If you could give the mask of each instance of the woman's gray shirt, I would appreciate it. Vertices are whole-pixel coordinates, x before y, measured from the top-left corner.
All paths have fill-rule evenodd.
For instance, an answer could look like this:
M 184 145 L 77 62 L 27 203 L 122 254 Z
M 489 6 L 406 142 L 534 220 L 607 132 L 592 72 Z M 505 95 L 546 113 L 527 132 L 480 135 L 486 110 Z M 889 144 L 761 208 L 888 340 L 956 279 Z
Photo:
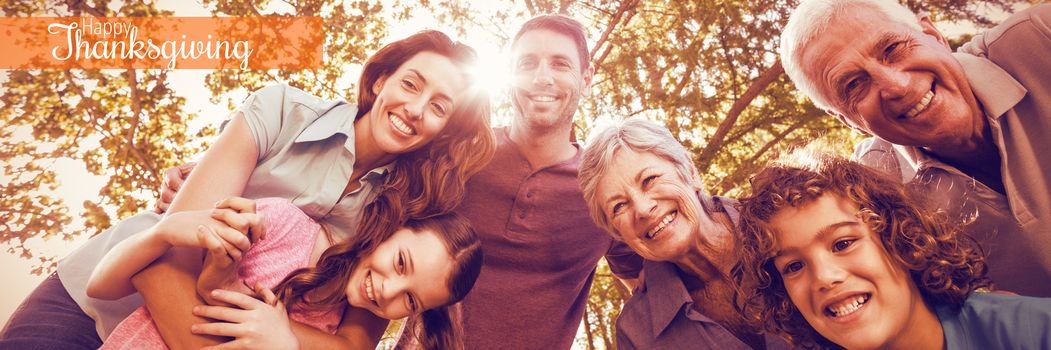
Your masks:
M 375 169 L 361 178 L 359 189 L 340 198 L 352 174 L 355 160 L 354 147 L 354 122 L 356 107 L 343 101 L 325 100 L 284 84 L 279 84 L 260 89 L 249 96 L 237 112 L 244 115 L 259 151 L 256 167 L 249 179 L 242 196 L 248 198 L 280 197 L 288 199 L 310 216 L 318 221 L 338 239 L 345 239 L 354 235 L 362 208 L 374 198 L 374 189 L 381 184 L 389 166 Z M 94 268 L 108 251 L 119 242 L 136 233 L 144 231 L 159 221 L 162 216 L 152 212 L 143 212 L 121 221 L 90 240 L 58 263 L 58 274 L 64 287 L 85 312 L 96 321 L 96 327 L 101 339 L 105 340 L 114 327 L 135 309 L 144 303 L 138 293 L 112 302 L 86 297 L 86 286 Z

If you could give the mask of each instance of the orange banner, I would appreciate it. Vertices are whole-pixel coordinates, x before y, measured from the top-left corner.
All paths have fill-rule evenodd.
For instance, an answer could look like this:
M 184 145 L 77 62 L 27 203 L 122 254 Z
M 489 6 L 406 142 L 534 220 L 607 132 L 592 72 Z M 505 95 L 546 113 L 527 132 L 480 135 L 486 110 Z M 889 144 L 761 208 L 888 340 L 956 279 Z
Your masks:
M 2 17 L 0 23 L 0 69 L 70 69 L 74 68 L 95 69 L 158 68 L 179 69 L 305 69 L 322 67 L 324 36 L 321 17 L 37 17 L 27 18 Z

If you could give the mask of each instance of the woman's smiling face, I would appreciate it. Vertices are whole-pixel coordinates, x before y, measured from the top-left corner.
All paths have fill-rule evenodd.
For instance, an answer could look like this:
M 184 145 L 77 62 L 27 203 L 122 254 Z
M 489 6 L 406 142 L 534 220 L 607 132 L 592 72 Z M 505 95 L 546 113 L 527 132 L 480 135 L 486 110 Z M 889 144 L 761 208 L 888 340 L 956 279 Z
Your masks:
M 372 136 L 378 149 L 388 154 L 406 153 L 424 146 L 438 136 L 445 127 L 459 102 L 463 104 L 468 84 L 465 71 L 447 57 L 430 51 L 422 51 L 406 61 L 393 73 L 376 81 L 373 90 L 377 97 L 367 117 Z
M 649 152 L 638 152 L 626 147 L 618 151 L 603 175 L 599 178 L 595 196 L 615 235 L 619 237 L 643 258 L 656 261 L 670 261 L 681 257 L 688 252 L 699 237 L 699 217 L 705 215 L 696 193 L 702 188 L 698 179 L 689 181 L 681 177 L 672 162 Z

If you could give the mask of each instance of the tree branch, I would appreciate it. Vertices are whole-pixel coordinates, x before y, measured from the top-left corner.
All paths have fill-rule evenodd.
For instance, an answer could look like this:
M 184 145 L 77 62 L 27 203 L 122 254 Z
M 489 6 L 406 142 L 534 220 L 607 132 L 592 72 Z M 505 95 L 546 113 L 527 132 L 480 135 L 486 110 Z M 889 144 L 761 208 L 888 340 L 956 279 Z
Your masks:
M 747 161 L 743 162 L 736 172 L 739 174 L 752 174 L 762 165 L 757 162 L 777 144 L 786 138 L 792 133 L 812 120 L 804 118 L 794 123 L 765 144 L 750 157 Z M 736 184 L 726 181 L 720 181 L 719 187 L 720 193 L 724 193 L 730 190 Z
M 537 14 L 536 8 L 535 5 L 532 0 L 524 0 L 524 2 L 531 17 L 532 16 L 536 16 Z
M 106 17 L 108 10 L 105 6 L 105 3 L 98 5 L 101 7 L 99 8 L 92 7 L 86 4 L 86 0 L 66 0 L 65 2 L 68 8 L 75 16 L 79 16 L 82 11 L 96 17 Z
M 590 52 L 592 57 L 590 57 L 595 67 L 599 67 L 608 55 L 612 46 L 606 47 L 603 53 L 598 60 L 595 60 L 595 53 L 606 44 L 610 35 L 618 26 L 624 17 L 625 13 L 634 10 L 638 4 L 638 0 L 628 0 L 621 3 L 616 12 L 612 15 L 608 25 Z M 628 16 L 624 22 L 625 26 L 633 16 L 633 14 Z
M 121 159 L 127 159 L 128 153 L 130 150 L 136 147 L 135 142 L 135 132 L 138 126 L 138 122 L 141 111 L 141 104 L 136 71 L 133 69 L 129 69 L 125 71 L 130 93 L 131 114 L 128 119 L 128 123 L 130 126 L 124 136 L 127 146 L 122 149 Z
M 587 349 L 594 350 L 594 337 L 590 320 L 588 316 L 592 308 L 590 299 L 587 306 L 584 311 L 584 326 L 587 339 Z
M 697 60 L 692 60 L 687 63 L 687 67 L 684 72 L 672 96 L 681 96 L 682 91 L 685 87 L 688 82 L 692 81 L 691 77 L 698 64 Z M 688 54 L 694 52 L 692 51 L 697 50 L 698 45 L 703 41 L 703 37 L 695 39 L 688 47 L 685 52 Z
M 717 36 L 719 39 L 721 51 L 723 52 L 727 67 L 727 69 L 731 76 L 730 80 L 732 88 L 732 93 L 735 100 L 739 99 L 739 85 L 737 84 L 738 78 L 738 73 L 731 57 L 730 48 L 726 41 L 726 37 L 725 33 L 729 31 L 724 27 L 718 31 Z
M 568 10 L 569 6 L 573 3 L 573 0 L 561 0 L 559 6 L 558 12 L 559 14 L 568 15 Z
M 740 98 L 735 101 L 728 112 L 726 117 L 719 125 L 716 131 L 712 136 L 708 138 L 707 143 L 696 159 L 697 163 L 701 165 L 699 170 L 702 174 L 709 168 L 713 157 L 724 144 L 724 139 L 739 119 L 740 115 L 763 90 L 769 85 L 775 81 L 785 72 L 780 60 L 776 60 L 772 66 L 763 72 L 757 77 Z

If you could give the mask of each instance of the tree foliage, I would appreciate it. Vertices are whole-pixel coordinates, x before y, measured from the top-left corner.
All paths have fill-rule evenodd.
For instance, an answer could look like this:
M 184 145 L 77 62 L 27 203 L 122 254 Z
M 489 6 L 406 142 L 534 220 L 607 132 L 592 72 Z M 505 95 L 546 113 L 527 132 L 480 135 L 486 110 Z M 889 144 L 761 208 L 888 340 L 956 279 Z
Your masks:
M 776 56 L 777 36 L 796 0 L 708 0 L 670 1 L 638 0 L 543 0 L 470 2 L 461 0 L 387 1 L 298 0 L 288 2 L 291 13 L 265 13 L 269 1 L 203 0 L 216 16 L 286 15 L 323 16 L 326 38 L 324 67 L 310 70 L 226 70 L 209 73 L 204 84 L 214 100 L 234 106 L 233 91 L 251 91 L 276 81 L 284 81 L 322 97 L 353 100 L 357 72 L 367 56 L 385 42 L 390 23 L 409 21 L 426 14 L 461 35 L 482 36 L 506 49 L 519 23 L 539 13 L 564 13 L 583 20 L 592 39 L 591 58 L 596 69 L 594 85 L 577 114 L 577 137 L 582 140 L 598 117 L 620 118 L 642 116 L 663 122 L 690 151 L 711 193 L 735 196 L 747 187 L 747 177 L 785 149 L 819 139 L 847 153 L 859 136 L 827 116 L 794 90 Z M 0 98 L 0 182 L 0 243 L 22 257 L 42 259 L 41 273 L 51 268 L 54 258 L 37 255 L 24 245 L 29 238 L 59 236 L 65 239 L 99 232 L 118 219 L 142 210 L 160 185 L 161 171 L 203 150 L 202 140 L 216 131 L 210 127 L 195 132 L 186 125 L 197 116 L 186 112 L 185 99 L 168 87 L 168 72 L 163 70 L 10 70 Z M 5 16 L 149 16 L 172 15 L 138 2 L 13 0 L 0 6 Z M 627 291 L 600 266 L 589 301 L 582 343 L 589 348 L 612 348 L 614 324 Z M 53 165 L 57 159 L 81 160 L 88 172 L 110 178 L 96 200 L 83 203 L 83 225 L 75 225 L 67 203 L 53 191 L 59 185 Z M 1036 0 L 905 0 L 914 11 L 929 13 L 936 22 L 968 22 L 982 27 L 992 24 L 985 14 Z M 511 115 L 507 97 L 494 94 L 496 115 Z
M 387 33 L 387 22 L 380 14 L 384 13 L 383 5 L 379 2 L 366 0 L 342 1 L 307 0 L 291 2 L 292 12 L 279 15 L 306 16 L 323 16 L 325 36 L 323 67 L 309 70 L 217 70 L 207 76 L 206 85 L 212 95 L 213 102 L 225 98 L 231 110 L 236 102 L 230 99 L 230 92 L 241 89 L 252 91 L 278 81 L 287 82 L 303 90 L 324 98 L 353 100 L 356 90 L 357 74 L 368 56 L 382 46 Z M 275 13 L 261 13 L 269 1 L 232 0 L 204 0 L 204 5 L 212 7 L 214 14 L 225 16 L 242 16 L 275 15 Z
M 94 234 L 110 226 L 113 219 L 129 216 L 144 208 L 149 198 L 156 196 L 161 172 L 204 150 L 199 140 L 215 132 L 209 127 L 192 134 L 186 124 L 197 116 L 185 112 L 185 98 L 168 88 L 168 72 L 161 70 L 11 70 L 8 74 L 0 100 L 4 108 L 0 109 L 0 162 L 4 184 L 0 190 L 0 244 L 6 245 L 9 251 L 41 262 L 34 272 L 41 273 L 54 269 L 55 257 L 38 256 L 25 245 L 30 238 L 59 236 L 67 240 L 77 236 Z M 135 2 L 117 6 L 101 1 L 91 4 L 79 1 L 63 2 L 13 1 L 2 7 L 5 16 L 147 16 L 172 15 L 155 9 L 152 5 Z M 87 173 L 109 177 L 96 200 L 83 202 L 83 224 L 73 226 L 67 203 L 53 192 L 59 186 L 53 164 L 59 159 L 73 159 L 84 163 Z

